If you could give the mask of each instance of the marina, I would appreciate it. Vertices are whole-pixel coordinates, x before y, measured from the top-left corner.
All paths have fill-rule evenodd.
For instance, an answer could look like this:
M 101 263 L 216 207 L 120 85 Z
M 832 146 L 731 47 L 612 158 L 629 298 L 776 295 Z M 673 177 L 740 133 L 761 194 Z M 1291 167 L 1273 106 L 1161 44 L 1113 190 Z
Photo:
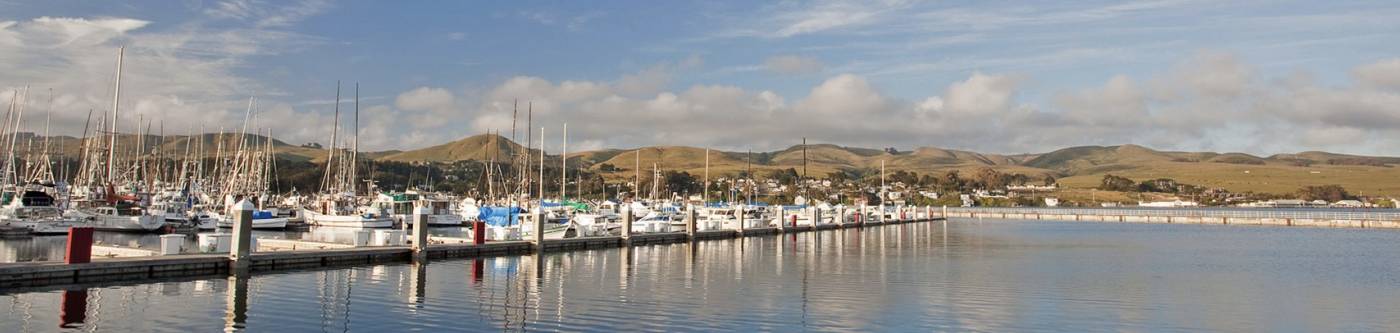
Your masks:
M 814 225 L 798 225 L 797 215 L 790 215 L 790 223 L 773 227 L 727 230 L 698 230 L 695 223 L 697 214 L 690 214 L 686 219 L 686 229 L 673 232 L 634 233 L 628 228 L 620 236 L 600 236 L 548 239 L 531 234 L 532 240 L 504 241 L 485 241 L 485 229 L 473 234 L 470 242 L 452 242 L 461 238 L 449 237 L 435 240 L 424 223 L 417 225 L 408 246 L 404 246 L 404 234 L 391 230 L 380 230 L 374 233 L 373 245 L 369 244 L 369 230 L 352 230 L 358 240 L 350 244 L 300 239 L 271 239 L 265 244 L 251 234 L 251 218 L 247 217 L 246 225 L 224 238 L 234 244 L 196 245 L 202 253 L 221 252 L 216 254 L 182 254 L 180 249 L 189 246 L 183 236 L 161 237 L 161 251 L 159 256 L 150 256 L 154 251 L 130 250 L 138 256 L 120 256 L 121 252 L 105 249 L 106 253 L 116 253 L 122 258 L 102 259 L 88 259 L 93 250 L 83 250 L 82 246 L 92 247 L 92 231 L 87 231 L 87 243 L 65 246 L 64 262 L 35 262 L 0 265 L 0 286 L 34 286 L 91 281 L 114 281 L 162 276 L 201 275 L 235 272 L 244 269 L 260 271 L 351 263 L 365 264 L 392 261 L 585 249 L 602 247 L 635 246 L 801 232 L 818 230 Z M 853 220 L 839 220 L 822 229 L 843 228 L 857 228 L 873 225 L 930 222 L 943 219 L 932 215 L 932 207 L 913 208 L 893 207 L 899 219 Z M 239 230 L 248 232 L 243 240 L 236 240 Z M 631 225 L 631 214 L 624 213 L 625 225 Z M 428 215 L 424 214 L 414 223 L 425 222 Z M 167 254 L 167 246 L 176 249 Z M 75 252 L 79 257 L 88 256 L 74 261 Z M 821 210 L 809 209 L 815 214 Z
M 1400 332 L 1400 155 L 1400 50 L 1399 2 L 1235 2 L 1202 6 L 1194 1 L 979 2 L 826 0 L 766 2 L 436 2 L 285 0 L 0 1 L 0 222 L 0 332 Z
M 869 330 L 882 331 L 971 330 L 1012 331 L 1043 327 L 1080 330 L 1131 330 L 1153 328 L 1193 331 L 1270 331 L 1303 328 L 1318 331 L 1392 331 L 1400 325 L 1387 311 L 1399 305 L 1400 290 L 1387 276 L 1399 275 L 1400 257 L 1368 250 L 1400 240 L 1400 232 L 1351 229 L 1285 228 L 955 218 L 947 222 L 913 223 L 705 241 L 431 260 L 419 263 L 401 259 L 230 276 L 225 274 L 6 288 L 0 295 L 0 330 L 19 332 L 53 329 L 83 330 L 95 327 L 123 331 L 303 330 L 648 331 L 686 327 L 697 330 Z M 132 322 L 122 317 L 162 318 Z M 886 300 L 872 305 L 870 296 Z

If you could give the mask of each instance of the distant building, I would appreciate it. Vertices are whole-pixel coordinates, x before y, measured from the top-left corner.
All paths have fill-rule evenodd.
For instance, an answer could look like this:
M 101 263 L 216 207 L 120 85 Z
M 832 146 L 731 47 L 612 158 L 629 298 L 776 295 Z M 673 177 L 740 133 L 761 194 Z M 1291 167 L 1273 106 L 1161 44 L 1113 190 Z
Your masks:
M 1332 207 L 1351 208 L 1359 208 L 1368 207 L 1369 205 L 1361 201 L 1357 200 L 1340 200 L 1331 204 Z
M 1050 185 L 1007 185 L 1007 191 L 1052 191 L 1057 189 L 1057 184 L 1052 184 Z
M 1145 202 L 1139 202 L 1138 206 L 1143 207 L 1155 207 L 1168 208 L 1191 207 L 1195 207 L 1199 206 L 1199 203 L 1192 201 L 1183 201 L 1178 199 L 1171 201 Z

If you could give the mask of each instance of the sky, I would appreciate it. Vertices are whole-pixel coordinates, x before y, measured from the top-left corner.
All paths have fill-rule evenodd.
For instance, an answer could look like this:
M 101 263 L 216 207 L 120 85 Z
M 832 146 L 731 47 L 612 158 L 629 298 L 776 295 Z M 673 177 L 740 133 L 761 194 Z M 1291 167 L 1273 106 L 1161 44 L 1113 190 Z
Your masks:
M 682 145 L 732 150 L 774 150 L 808 142 L 906 150 L 928 146 L 994 153 L 1035 153 L 1073 146 L 1135 144 L 1166 150 L 1241 152 L 1264 155 L 1314 150 L 1388 156 L 1400 155 L 1400 24 L 1400 3 L 1379 1 L 943 1 L 703 1 L 471 1 L 447 2 L 295 0 L 44 1 L 0 0 L 0 102 L 8 106 L 25 87 L 23 129 L 42 132 L 47 117 L 54 135 L 76 135 L 111 109 L 118 47 L 125 46 L 118 125 L 126 133 L 148 120 L 153 132 L 180 134 L 240 129 L 249 106 L 257 111 L 253 127 L 293 144 L 330 141 L 339 81 L 343 128 L 353 126 L 354 94 L 358 84 L 361 150 L 415 149 L 496 130 L 510 137 L 513 108 L 521 110 L 517 136 L 523 141 L 526 109 L 533 110 L 532 137 L 544 130 L 547 151 L 558 153 L 567 123 L 569 151 L 660 145 Z

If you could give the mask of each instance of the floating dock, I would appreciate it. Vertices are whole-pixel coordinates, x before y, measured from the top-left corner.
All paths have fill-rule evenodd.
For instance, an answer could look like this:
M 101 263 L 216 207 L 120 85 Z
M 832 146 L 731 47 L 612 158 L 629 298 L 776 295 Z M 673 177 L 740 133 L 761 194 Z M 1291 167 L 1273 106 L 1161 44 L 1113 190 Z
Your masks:
M 114 282 L 160 278 L 190 277 L 226 274 L 240 270 L 236 267 L 245 261 L 250 273 L 284 270 L 399 262 L 425 259 L 486 257 L 551 252 L 689 242 L 846 228 L 863 228 L 883 225 L 946 220 L 941 217 L 934 217 L 931 209 L 926 208 L 922 214 L 910 213 L 906 219 L 877 222 L 851 222 L 730 230 L 692 230 L 688 232 L 634 233 L 629 236 L 602 236 L 544 240 L 538 243 L 531 241 L 492 241 L 474 245 L 470 239 L 430 237 L 422 249 L 411 246 L 377 246 L 355 247 L 349 245 L 296 240 L 258 239 L 255 247 L 259 250 L 278 250 L 269 252 L 254 252 L 237 262 L 227 253 L 105 258 L 94 258 L 91 262 L 81 263 L 45 262 L 0 264 L 0 287 L 6 288 Z

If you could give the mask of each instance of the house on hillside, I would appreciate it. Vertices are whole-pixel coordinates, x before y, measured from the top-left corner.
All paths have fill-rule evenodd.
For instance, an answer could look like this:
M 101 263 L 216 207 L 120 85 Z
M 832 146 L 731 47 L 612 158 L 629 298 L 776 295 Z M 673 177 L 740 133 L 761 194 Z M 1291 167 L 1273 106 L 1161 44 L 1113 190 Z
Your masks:
M 1332 207 L 1345 208 L 1362 208 L 1370 206 L 1362 201 L 1356 200 L 1340 200 L 1329 205 Z

